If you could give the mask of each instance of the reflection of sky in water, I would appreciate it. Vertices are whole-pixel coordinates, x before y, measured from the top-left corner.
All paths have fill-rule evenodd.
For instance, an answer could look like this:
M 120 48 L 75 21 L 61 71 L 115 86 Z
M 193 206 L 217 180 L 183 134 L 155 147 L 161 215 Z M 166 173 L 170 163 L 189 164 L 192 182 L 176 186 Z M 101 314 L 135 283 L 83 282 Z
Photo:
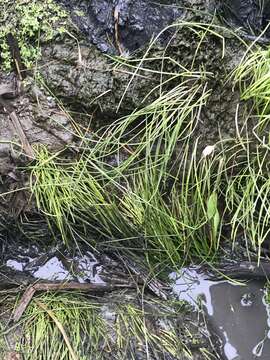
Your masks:
M 56 256 L 51 257 L 40 265 L 37 265 L 37 261 L 38 261 L 40 257 L 32 258 L 25 256 L 21 259 L 9 259 L 6 261 L 6 265 L 11 268 L 18 271 L 26 271 L 36 278 L 38 278 L 50 281 L 68 281 L 72 280 L 77 281 L 81 283 L 89 282 L 94 283 L 104 283 L 99 274 L 102 270 L 102 269 L 94 255 L 87 251 L 85 254 L 77 255 L 72 259 L 70 259 L 70 265 L 74 263 L 74 271 L 69 271 L 65 266 L 61 260 Z M 41 257 L 45 256 L 43 254 Z
M 265 303 L 263 297 L 263 290 L 264 283 L 260 281 L 250 281 L 246 286 L 225 281 L 216 282 L 205 279 L 204 275 L 196 272 L 196 268 L 184 269 L 181 275 L 173 273 L 169 276 L 174 282 L 173 291 L 178 295 L 181 300 L 185 300 L 198 308 L 198 300 L 200 299 L 204 306 L 208 315 L 207 319 L 211 328 L 219 335 L 223 342 L 222 348 L 223 354 L 227 360 L 252 360 L 256 359 L 265 360 L 270 360 L 270 340 L 269 333 L 270 316 L 269 308 Z
M 39 267 L 38 270 L 33 273 L 33 276 L 39 278 L 49 280 L 69 280 L 72 278 L 69 274 L 69 273 L 64 267 L 62 263 L 57 257 L 52 257 L 54 258 L 49 259 L 44 265 Z
M 23 271 L 23 266 L 24 268 L 25 263 L 20 262 L 12 259 L 9 259 L 6 263 L 7 266 L 15 270 L 22 271 Z
M 99 274 L 103 267 L 99 266 L 98 267 L 98 262 L 94 256 L 88 252 L 87 253 L 87 254 L 82 256 L 79 260 L 78 262 L 78 266 L 79 274 L 77 277 L 78 281 L 82 283 L 88 280 L 92 282 L 100 283 L 104 283 L 102 279 L 100 278 Z

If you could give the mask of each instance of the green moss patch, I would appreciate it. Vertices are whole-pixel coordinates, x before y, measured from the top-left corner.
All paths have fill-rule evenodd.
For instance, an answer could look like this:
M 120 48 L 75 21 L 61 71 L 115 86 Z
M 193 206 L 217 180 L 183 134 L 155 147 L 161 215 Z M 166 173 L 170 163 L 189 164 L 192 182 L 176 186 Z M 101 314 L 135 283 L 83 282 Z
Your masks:
M 2 0 L 0 6 L 0 10 L 3 15 L 3 18 L 0 24 L 0 49 L 1 67 L 8 72 L 12 66 L 12 62 L 9 47 L 7 40 L 7 35 L 11 34 L 17 39 L 23 63 L 27 68 L 31 68 L 40 55 L 40 49 L 39 47 L 40 41 L 51 41 L 55 36 L 64 32 L 67 19 L 67 15 L 62 8 L 55 4 L 53 0 L 43 0 L 45 1 L 35 0 L 18 1 L 8 0 Z

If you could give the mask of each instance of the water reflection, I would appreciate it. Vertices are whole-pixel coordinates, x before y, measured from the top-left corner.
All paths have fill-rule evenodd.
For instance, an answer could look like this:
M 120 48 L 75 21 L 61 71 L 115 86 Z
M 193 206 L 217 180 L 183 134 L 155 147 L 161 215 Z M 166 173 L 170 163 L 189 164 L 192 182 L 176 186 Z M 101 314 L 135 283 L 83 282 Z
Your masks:
M 185 269 L 180 277 L 175 273 L 171 274 L 171 277 L 174 281 L 174 291 L 180 298 L 188 301 L 193 305 L 197 306 L 199 297 L 206 311 L 209 328 L 217 334 L 222 341 L 222 355 L 228 360 L 251 360 L 255 359 L 270 360 L 270 328 L 269 308 L 264 301 L 264 281 L 253 280 L 241 285 L 224 281 L 215 282 L 207 280 L 204 275 L 200 274 L 194 269 Z

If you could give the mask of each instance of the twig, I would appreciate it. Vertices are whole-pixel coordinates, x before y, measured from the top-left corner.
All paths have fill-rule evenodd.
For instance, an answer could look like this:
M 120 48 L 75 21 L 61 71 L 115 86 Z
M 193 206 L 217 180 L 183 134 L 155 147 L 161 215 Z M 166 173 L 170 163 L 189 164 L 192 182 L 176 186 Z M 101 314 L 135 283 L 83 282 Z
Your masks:
M 222 264 L 217 268 L 213 269 L 214 271 L 208 274 L 208 278 L 212 280 L 217 280 L 224 279 L 224 277 L 235 279 L 249 280 L 252 279 L 261 280 L 259 279 L 268 280 L 270 277 L 270 265 L 268 261 L 267 262 L 261 261 L 260 263 L 254 262 L 243 261 L 241 262 L 231 263 L 227 263 L 223 265 Z
M 8 33 L 6 39 L 9 46 L 12 58 L 14 62 L 15 69 L 20 80 L 21 81 L 25 78 L 26 74 L 26 69 L 22 61 L 18 41 L 11 33 Z
M 16 322 L 19 320 L 26 309 L 32 298 L 36 290 L 35 290 L 34 286 L 29 286 L 24 293 L 19 303 L 19 304 L 14 312 L 13 316 L 13 320 Z
M 25 291 L 17 307 L 14 312 L 13 317 L 13 321 L 15 322 L 19 321 L 32 299 L 36 291 L 46 291 L 69 290 L 78 290 L 88 292 L 92 291 L 93 292 L 106 292 L 121 288 L 134 288 L 134 285 L 122 284 L 111 285 L 95 284 L 89 284 L 85 283 L 83 284 L 75 282 L 70 282 L 68 283 L 37 283 L 28 287 Z
M 16 111 L 14 111 L 9 114 L 12 124 L 15 130 L 19 137 L 22 144 L 22 147 L 26 155 L 30 158 L 34 159 L 35 157 L 35 155 L 33 149 L 30 144 L 26 136 L 19 120 L 15 112 Z
M 22 144 L 22 147 L 26 155 L 33 159 L 35 156 L 34 152 L 25 134 L 19 119 L 18 118 L 15 112 L 9 104 L 4 100 L 2 96 L 0 96 L 0 106 L 1 104 L 4 110 L 9 116 L 11 120 L 11 122 L 15 131 L 19 137 Z
M 116 45 L 120 55 L 122 56 L 125 53 L 123 48 L 121 44 L 119 30 L 119 15 L 120 11 L 119 6 L 118 4 L 114 9 L 114 21 L 115 39 Z

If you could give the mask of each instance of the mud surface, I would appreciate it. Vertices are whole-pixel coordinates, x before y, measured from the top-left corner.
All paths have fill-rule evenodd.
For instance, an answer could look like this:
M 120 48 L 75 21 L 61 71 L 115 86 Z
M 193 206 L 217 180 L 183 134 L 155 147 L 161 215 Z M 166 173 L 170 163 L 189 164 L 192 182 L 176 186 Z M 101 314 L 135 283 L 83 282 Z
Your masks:
M 12 120 L 1 106 L 0 113 L 0 159 L 1 175 L 7 175 L 13 171 L 20 160 L 22 164 L 26 160 L 27 156 L 23 148 L 23 142 L 17 127 L 22 128 L 24 135 L 31 146 L 45 145 L 53 151 L 57 151 L 68 143 L 72 142 L 73 136 L 71 132 L 70 122 L 66 114 L 60 109 L 55 99 L 32 79 L 29 77 L 27 83 L 19 94 L 15 91 L 17 85 L 16 76 L 12 73 L 8 75 L 0 72 L 0 83 L 14 90 L 14 95 L 5 99 L 7 104 L 14 113 L 17 119 L 17 123 Z
M 181 1 L 166 0 L 154 2 L 146 0 L 95 0 L 91 1 L 63 0 L 56 1 L 66 6 L 69 11 L 74 22 L 91 43 L 95 44 L 99 50 L 103 52 L 117 54 L 118 52 L 127 54 L 136 50 L 147 43 L 151 38 L 182 15 L 183 11 L 177 6 L 181 4 Z M 166 33 L 161 40 L 166 40 Z

